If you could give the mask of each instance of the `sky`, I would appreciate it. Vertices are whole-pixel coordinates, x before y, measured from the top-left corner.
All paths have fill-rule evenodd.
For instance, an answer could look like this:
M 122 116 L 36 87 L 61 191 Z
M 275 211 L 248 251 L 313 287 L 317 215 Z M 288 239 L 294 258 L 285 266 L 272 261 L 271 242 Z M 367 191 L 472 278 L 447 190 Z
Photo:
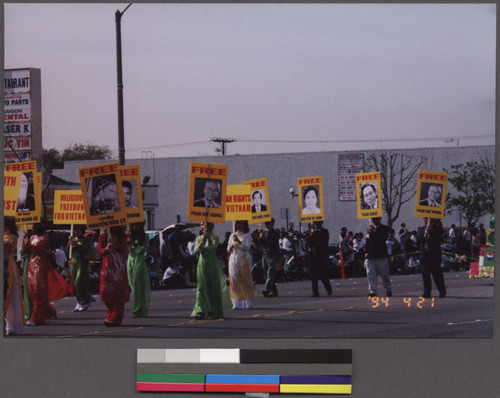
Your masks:
M 215 137 L 234 139 L 226 148 L 227 155 L 242 154 L 383 149 L 440 146 L 495 145 L 495 94 L 496 6 L 490 4 L 132 4 L 123 15 L 121 27 L 122 37 L 125 158 L 202 156 L 215 154 L 219 145 L 210 140 Z M 62 150 L 75 142 L 109 146 L 117 157 L 118 140 L 116 42 L 115 11 L 125 9 L 128 4 L 31 4 L 11 3 L 4 6 L 5 41 L 4 68 L 40 67 L 42 79 L 42 117 L 43 147 Z

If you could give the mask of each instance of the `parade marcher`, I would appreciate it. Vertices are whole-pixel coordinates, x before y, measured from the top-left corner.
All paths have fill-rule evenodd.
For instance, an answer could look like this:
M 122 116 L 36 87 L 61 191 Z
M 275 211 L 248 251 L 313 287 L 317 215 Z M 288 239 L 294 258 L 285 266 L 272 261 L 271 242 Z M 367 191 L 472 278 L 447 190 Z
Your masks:
M 274 220 L 272 217 L 271 221 L 265 222 L 265 231 L 262 231 L 260 224 L 259 227 L 259 244 L 262 249 L 262 261 L 266 278 L 263 294 L 266 297 L 277 297 L 278 295 L 275 279 L 276 270 L 275 266 L 278 261 L 279 249 L 279 235 L 274 229 Z
M 102 256 L 102 264 L 100 286 L 100 296 L 107 308 L 107 314 L 104 323 L 107 327 L 118 326 L 122 323 L 124 315 L 124 308 L 125 304 L 129 299 L 129 291 L 126 261 L 124 257 L 127 249 L 127 243 L 122 227 L 110 227 L 109 230 L 101 232 L 98 243 L 99 248 L 99 252 Z
M 315 221 L 314 224 L 313 230 L 309 239 L 308 243 L 311 253 L 311 263 L 310 261 L 311 274 L 312 290 L 313 292 L 312 297 L 319 297 L 318 284 L 318 280 L 321 280 L 326 290 L 328 295 L 332 295 L 332 288 L 329 280 L 327 276 L 328 260 L 328 252 L 329 234 L 328 230 L 322 227 L 323 221 Z
M 365 262 L 369 287 L 369 296 L 372 297 L 377 296 L 378 277 L 380 276 L 381 278 L 388 297 L 392 296 L 391 284 L 389 270 L 389 259 L 386 242 L 389 234 L 389 228 L 385 225 L 381 223 L 381 217 L 372 218 L 373 223 L 368 228 L 366 239 L 366 258 Z
M 227 249 L 230 254 L 228 265 L 228 269 L 230 286 L 230 294 L 233 305 L 233 309 L 248 309 L 253 307 L 253 299 L 256 295 L 256 289 L 252 279 L 252 258 L 250 253 L 251 245 L 251 237 L 247 221 L 236 221 L 235 225 L 236 231 L 230 236 Z
M 15 253 L 17 245 L 18 236 L 15 217 L 4 217 L 4 314 L 6 331 L 6 335 L 22 334 L 24 331 L 24 317 L 23 302 L 20 277 L 15 259 Z
M 133 298 L 133 306 L 132 317 L 146 317 L 148 313 L 148 309 L 151 303 L 151 288 L 148 270 L 146 263 L 146 253 L 149 241 L 144 230 L 144 223 L 141 222 L 132 224 L 132 230 L 128 237 L 129 255 L 127 261 L 127 275 Z
M 88 238 L 84 236 L 85 230 L 85 225 L 74 225 L 73 230 L 73 236 L 69 237 L 67 248 L 68 254 L 71 247 L 71 277 L 75 296 L 77 303 L 73 311 L 74 312 L 79 312 L 86 311 L 89 306 L 89 299 L 90 293 L 89 288 L 90 278 L 88 258 L 93 249 L 92 244 Z
M 26 326 L 36 326 L 46 324 L 47 318 L 53 319 L 57 318 L 56 310 L 49 302 L 54 301 L 66 296 L 70 291 L 70 287 L 61 275 L 57 273 L 48 260 L 47 255 L 50 248 L 50 242 L 46 230 L 44 221 L 34 224 L 33 229 L 33 234 L 30 239 L 28 245 L 28 249 L 31 254 L 28 272 L 27 281 L 30 299 L 33 304 L 33 311 L 30 318 L 26 322 Z
M 31 256 L 29 245 L 29 241 L 33 233 L 34 232 L 30 229 L 25 231 L 22 242 L 21 253 L 21 258 L 23 273 L 23 282 L 22 286 L 23 290 L 23 297 L 24 317 L 26 321 L 30 318 L 33 311 L 33 305 L 30 299 L 28 285 L 28 276 L 29 264 Z
M 192 312 L 191 317 L 198 319 L 203 319 L 207 318 L 214 319 L 224 319 L 224 309 L 231 308 L 231 302 L 225 278 L 216 255 L 216 251 L 219 243 L 219 239 L 213 232 L 214 224 L 209 222 L 206 223 L 202 222 L 201 227 L 202 235 L 198 236 L 195 243 L 195 253 L 199 254 L 197 269 L 197 279 L 196 302 Z
M 420 261 L 424 288 L 422 297 L 426 298 L 430 298 L 432 288 L 431 275 L 438 290 L 440 299 L 446 296 L 446 290 L 443 273 L 441 267 L 441 242 L 443 235 L 443 229 L 439 220 L 433 218 L 429 223 L 427 218 L 424 218 L 425 227 L 420 227 L 418 233 L 418 237 L 420 245 Z

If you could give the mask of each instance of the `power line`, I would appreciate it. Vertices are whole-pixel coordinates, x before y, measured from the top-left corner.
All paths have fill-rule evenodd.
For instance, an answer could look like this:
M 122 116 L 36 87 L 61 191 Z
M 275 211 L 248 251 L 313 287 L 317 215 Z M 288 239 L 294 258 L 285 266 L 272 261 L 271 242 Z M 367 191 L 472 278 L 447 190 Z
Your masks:
M 248 143 L 285 143 L 310 144 L 333 143 L 368 143 L 391 142 L 406 142 L 429 141 L 443 141 L 452 142 L 461 139 L 471 139 L 494 138 L 494 135 L 481 135 L 477 136 L 433 137 L 422 138 L 392 138 L 370 139 L 358 139 L 336 140 L 297 140 L 281 139 L 277 140 L 253 139 L 237 139 L 213 138 L 209 140 L 198 141 L 181 143 L 149 146 L 142 147 L 126 148 L 129 150 L 135 150 L 156 149 L 176 147 L 193 145 L 206 144 L 212 142 L 216 142 L 225 145 L 225 143 L 237 142 Z

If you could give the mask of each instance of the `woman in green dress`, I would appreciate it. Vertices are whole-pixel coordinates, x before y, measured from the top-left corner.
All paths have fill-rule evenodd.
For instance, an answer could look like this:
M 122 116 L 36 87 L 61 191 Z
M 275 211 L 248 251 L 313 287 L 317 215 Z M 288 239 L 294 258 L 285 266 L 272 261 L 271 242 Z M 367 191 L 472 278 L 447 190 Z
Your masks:
M 195 244 L 195 251 L 199 256 L 196 273 L 197 281 L 197 285 L 196 302 L 193 310 L 191 316 L 197 319 L 203 319 L 207 317 L 211 319 L 223 319 L 224 315 L 224 310 L 232 307 L 228 288 L 222 269 L 216 256 L 216 251 L 219 241 L 218 237 L 213 232 L 214 223 L 201 223 L 202 235 L 197 238 Z
M 148 270 L 146 263 L 146 256 L 149 240 L 144 230 L 144 223 L 133 223 L 131 232 L 128 237 L 129 254 L 127 262 L 127 271 L 129 283 L 133 297 L 134 304 L 133 307 L 132 317 L 146 317 L 148 313 L 148 309 L 151 302 L 151 288 Z
M 90 240 L 84 236 L 85 232 L 85 226 L 78 224 L 74 225 L 73 236 L 69 237 L 67 249 L 68 253 L 69 253 L 71 247 L 71 275 L 73 286 L 74 294 L 76 298 L 77 302 L 73 312 L 79 312 L 86 311 L 89 306 L 89 299 L 90 292 L 89 288 L 90 280 L 88 257 L 91 252 L 92 248 Z

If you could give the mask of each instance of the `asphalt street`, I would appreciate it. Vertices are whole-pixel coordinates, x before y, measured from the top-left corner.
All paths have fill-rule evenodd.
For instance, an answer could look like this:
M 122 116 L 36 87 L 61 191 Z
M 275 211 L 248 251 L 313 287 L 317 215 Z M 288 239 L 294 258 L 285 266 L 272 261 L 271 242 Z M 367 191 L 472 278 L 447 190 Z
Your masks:
M 493 336 L 494 279 L 470 279 L 467 271 L 453 271 L 444 273 L 448 292 L 447 298 L 437 298 L 421 299 L 422 285 L 421 275 L 392 275 L 393 297 L 385 297 L 383 289 L 379 283 L 379 297 L 371 299 L 367 297 L 367 278 L 332 279 L 333 295 L 328 297 L 320 281 L 320 297 L 312 298 L 311 281 L 297 281 L 278 284 L 279 298 L 264 298 L 261 293 L 264 285 L 257 285 L 258 295 L 255 299 L 255 307 L 249 310 L 226 310 L 224 320 L 197 320 L 190 317 L 195 300 L 196 289 L 158 290 L 152 291 L 152 305 L 147 318 L 132 318 L 132 296 L 125 308 L 125 319 L 120 327 L 109 328 L 104 325 L 106 309 L 97 294 L 92 306 L 86 312 L 73 312 L 76 302 L 74 297 L 68 297 L 53 303 L 57 311 L 57 319 L 49 320 L 46 326 L 26 327 L 24 336 L 6 336 L 10 338 L 43 337 L 48 338 L 93 338 L 166 338 L 350 338 L 488 338 Z

